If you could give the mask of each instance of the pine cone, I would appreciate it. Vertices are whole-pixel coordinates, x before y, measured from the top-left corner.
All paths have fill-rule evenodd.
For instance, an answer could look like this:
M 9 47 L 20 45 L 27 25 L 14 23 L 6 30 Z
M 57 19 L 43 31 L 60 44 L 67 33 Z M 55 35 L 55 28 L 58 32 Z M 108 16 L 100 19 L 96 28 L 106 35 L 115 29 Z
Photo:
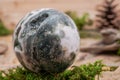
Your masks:
M 117 11 L 116 9 L 118 6 L 118 4 L 114 4 L 115 0 L 104 0 L 103 4 L 98 7 L 97 10 L 99 14 L 96 15 L 96 26 L 99 30 L 107 28 L 120 29 L 120 11 Z

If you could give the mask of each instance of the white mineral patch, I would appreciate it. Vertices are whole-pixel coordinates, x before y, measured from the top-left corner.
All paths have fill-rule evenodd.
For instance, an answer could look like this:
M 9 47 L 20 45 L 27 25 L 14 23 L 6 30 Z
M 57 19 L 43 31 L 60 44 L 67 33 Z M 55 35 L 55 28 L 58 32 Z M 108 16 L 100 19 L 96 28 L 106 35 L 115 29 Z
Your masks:
M 67 52 L 67 53 L 66 57 L 67 56 L 71 55 L 69 54 L 68 53 L 75 52 L 76 54 L 76 50 L 80 48 L 79 44 L 80 46 L 80 40 L 77 29 L 75 27 L 74 29 L 70 26 L 66 26 L 62 24 L 58 24 L 57 28 L 56 26 L 55 34 L 59 35 L 60 36 L 61 36 L 60 31 L 61 29 L 64 33 L 64 37 L 62 38 L 61 39 L 61 44 L 64 50 L 65 48 Z

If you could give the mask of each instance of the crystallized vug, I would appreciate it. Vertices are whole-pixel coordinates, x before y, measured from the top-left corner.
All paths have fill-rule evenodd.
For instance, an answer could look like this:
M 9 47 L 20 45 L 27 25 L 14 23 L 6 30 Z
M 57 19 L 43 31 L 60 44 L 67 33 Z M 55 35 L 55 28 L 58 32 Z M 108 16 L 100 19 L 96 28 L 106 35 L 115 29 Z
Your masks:
M 77 30 L 76 26 L 72 20 L 71 19 L 71 18 L 66 15 L 65 14 L 53 9 L 42 9 L 40 10 L 36 10 L 31 12 L 24 17 L 18 24 L 14 32 L 14 38 L 13 36 L 14 45 L 14 49 L 18 59 L 23 66 L 27 69 L 34 72 L 38 73 L 42 71 L 45 71 L 53 73 L 58 73 L 63 71 L 70 66 L 73 62 L 80 47 L 80 41 L 79 34 Z

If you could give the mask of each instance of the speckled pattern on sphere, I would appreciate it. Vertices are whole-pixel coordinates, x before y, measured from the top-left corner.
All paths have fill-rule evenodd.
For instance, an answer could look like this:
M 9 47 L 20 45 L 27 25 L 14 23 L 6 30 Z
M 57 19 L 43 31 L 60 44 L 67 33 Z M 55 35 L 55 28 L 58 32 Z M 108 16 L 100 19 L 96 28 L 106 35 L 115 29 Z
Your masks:
M 14 38 L 13 36 L 14 45 L 14 49 L 18 58 L 18 59 L 23 66 L 27 69 L 34 72 L 38 73 L 41 71 L 45 71 L 53 73 L 58 73 L 63 71 L 70 66 L 73 62 L 80 47 L 80 41 L 79 34 L 77 30 L 76 26 L 72 20 L 71 19 L 71 18 L 66 15 L 65 14 L 53 9 L 42 9 L 40 10 L 36 10 L 29 13 L 19 22 L 14 32 Z

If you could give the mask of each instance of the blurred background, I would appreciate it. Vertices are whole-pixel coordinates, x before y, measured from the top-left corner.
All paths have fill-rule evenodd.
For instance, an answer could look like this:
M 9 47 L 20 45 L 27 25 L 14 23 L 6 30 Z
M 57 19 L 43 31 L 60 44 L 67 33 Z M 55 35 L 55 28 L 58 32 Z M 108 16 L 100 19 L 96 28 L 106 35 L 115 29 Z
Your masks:
M 97 15 L 99 12 L 103 12 L 103 14 L 105 13 L 104 10 L 107 10 L 106 6 L 101 9 L 104 11 L 102 11 L 97 8 L 104 6 L 104 5 L 100 5 L 106 2 L 104 1 L 106 0 L 0 0 L 0 70 L 4 70 L 13 67 L 17 67 L 15 66 L 20 65 L 16 57 L 13 49 L 12 36 L 14 30 L 18 22 L 28 13 L 33 10 L 35 10 L 43 8 L 53 8 L 65 13 L 69 15 L 75 22 L 80 32 L 81 40 L 81 51 L 78 55 L 76 60 L 74 63 L 74 65 L 79 65 L 90 62 L 93 62 L 97 60 L 103 60 L 103 61 L 106 65 L 115 66 L 120 66 L 120 57 L 118 53 L 113 52 L 112 54 L 107 52 L 108 53 L 97 54 L 95 53 L 101 52 L 99 53 L 104 52 L 103 48 L 107 46 L 107 48 L 105 51 L 107 50 L 110 51 L 113 49 L 113 51 L 119 51 L 118 48 L 114 50 L 114 48 L 115 46 L 109 48 L 109 45 L 104 45 L 104 47 L 102 43 L 99 42 L 103 41 L 104 43 L 104 36 L 102 33 L 106 32 L 106 27 L 103 31 L 104 26 L 99 28 L 95 25 L 101 26 L 97 24 L 104 24 L 100 22 L 102 21 L 107 23 L 110 21 L 104 21 L 104 19 L 100 20 L 96 20 L 99 18 Z M 113 72 L 103 73 L 106 75 L 101 78 L 101 80 L 118 80 L 120 79 L 120 77 L 117 75 L 120 75 L 120 69 L 118 68 L 119 69 Z M 116 7 L 116 12 L 112 15 L 117 14 L 119 17 L 120 9 L 120 5 L 116 6 L 113 5 L 120 4 L 120 0 L 112 0 L 114 1 L 112 5 L 110 4 L 112 6 L 109 10 L 114 11 L 114 8 L 112 7 Z M 113 24 L 112 26 L 115 25 L 116 25 L 120 24 L 120 17 L 117 18 L 117 23 Z M 100 45 L 96 45 L 96 43 L 102 44 L 102 49 L 98 46 Z M 113 30 L 112 31 L 119 29 L 119 28 L 114 27 L 112 28 Z M 89 48 L 90 45 L 94 45 L 94 48 Z M 106 25 L 110 27 L 112 25 Z M 106 3 L 105 5 L 106 5 L 110 5 Z M 105 14 L 109 14 L 109 12 Z M 107 39 L 105 36 L 105 40 Z
M 32 10 L 34 10 L 44 8 L 54 8 L 56 9 L 64 12 L 69 10 L 71 11 L 75 11 L 80 15 L 81 15 L 86 12 L 91 14 L 91 17 L 94 17 L 95 11 L 95 6 L 101 2 L 101 0 L 97 1 L 99 0 L 75 0 L 76 1 L 70 0 L 0 0 L 0 19 L 4 22 L 5 26 L 6 26 L 10 29 L 14 29 L 14 28 L 20 19 L 24 16 L 26 16 L 24 15 Z

